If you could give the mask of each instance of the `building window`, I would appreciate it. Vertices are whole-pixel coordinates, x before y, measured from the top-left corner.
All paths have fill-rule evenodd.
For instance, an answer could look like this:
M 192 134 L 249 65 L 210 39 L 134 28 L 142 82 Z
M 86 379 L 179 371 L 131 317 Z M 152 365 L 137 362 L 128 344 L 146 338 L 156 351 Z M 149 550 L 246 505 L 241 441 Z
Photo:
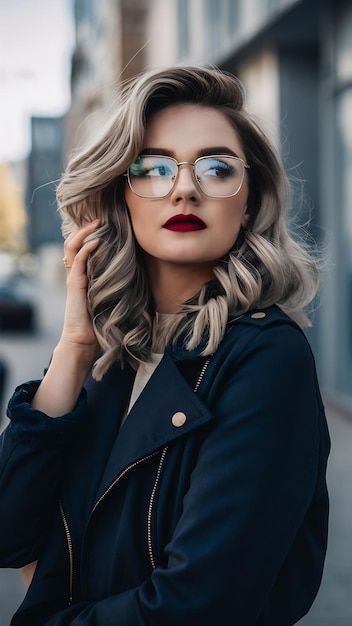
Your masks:
M 239 29 L 239 0 L 227 0 L 227 33 L 231 38 L 231 35 Z
M 224 4 L 223 0 L 219 2 L 213 2 L 213 0 L 205 0 L 205 12 L 204 16 L 205 20 L 206 33 L 205 42 L 206 50 L 208 54 L 213 54 L 218 51 L 221 39 L 221 23 L 225 5 Z
M 33 147 L 42 150 L 56 150 L 60 143 L 60 128 L 57 122 L 57 118 L 50 119 L 40 118 L 32 118 L 32 139 Z
M 241 28 L 240 19 L 240 4 L 239 0 L 218 0 L 218 3 L 211 0 L 203 0 L 204 30 L 204 48 L 206 56 L 214 60 L 214 56 L 225 50 L 233 40 L 234 34 L 238 32 Z
M 352 5 L 347 5 L 344 9 L 339 12 L 337 18 L 336 56 L 336 70 L 337 78 L 340 83 L 344 81 L 352 81 L 352 65 L 351 61 L 352 45 Z
M 178 0 L 177 5 L 177 12 L 178 34 L 178 59 L 182 60 L 183 59 L 188 57 L 190 53 L 190 45 L 189 10 L 189 0 Z
M 351 209 L 352 203 L 352 121 L 351 117 L 352 103 L 352 86 L 337 96 L 336 104 L 337 122 L 337 184 L 338 204 L 340 208 L 341 245 L 339 262 L 341 267 L 339 272 L 341 281 L 340 290 L 340 302 L 341 320 L 343 324 L 343 334 L 340 339 L 343 344 L 340 349 L 341 359 L 341 379 L 343 392 L 351 393 L 352 355 L 352 329 L 351 322 L 352 300 L 352 213 Z
M 335 57 L 335 80 L 336 144 L 336 205 L 339 217 L 339 248 L 337 262 L 339 273 L 339 286 L 338 293 L 339 319 L 341 323 L 339 329 L 339 386 L 341 391 L 347 394 L 351 394 L 352 359 L 352 329 L 351 322 L 352 300 L 352 156 L 352 70 L 351 66 L 352 50 L 352 7 L 341 3 L 336 6 Z

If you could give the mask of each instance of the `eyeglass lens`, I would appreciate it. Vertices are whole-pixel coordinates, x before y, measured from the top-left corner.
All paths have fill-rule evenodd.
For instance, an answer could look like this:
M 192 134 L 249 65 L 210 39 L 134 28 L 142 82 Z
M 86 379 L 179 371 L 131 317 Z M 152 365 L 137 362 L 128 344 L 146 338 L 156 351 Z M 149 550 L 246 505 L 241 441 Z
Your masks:
M 199 158 L 193 166 L 195 178 L 204 194 L 213 197 L 229 197 L 236 194 L 241 187 L 244 175 L 244 165 L 241 159 L 229 156 L 216 155 Z M 175 160 L 169 157 L 141 155 L 129 168 L 129 180 L 132 190 L 139 196 L 149 198 L 165 197 L 171 192 L 176 180 L 179 166 Z

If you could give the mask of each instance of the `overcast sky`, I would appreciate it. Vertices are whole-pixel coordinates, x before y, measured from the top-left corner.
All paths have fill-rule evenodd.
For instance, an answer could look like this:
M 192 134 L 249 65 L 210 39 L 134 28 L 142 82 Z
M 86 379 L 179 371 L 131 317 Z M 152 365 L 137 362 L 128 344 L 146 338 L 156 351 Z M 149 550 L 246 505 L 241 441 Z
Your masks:
M 73 48 L 72 0 L 0 0 L 0 161 L 19 160 L 27 156 L 30 146 L 30 132 L 29 121 L 30 115 L 61 115 L 67 110 L 70 100 L 69 84 L 70 60 Z

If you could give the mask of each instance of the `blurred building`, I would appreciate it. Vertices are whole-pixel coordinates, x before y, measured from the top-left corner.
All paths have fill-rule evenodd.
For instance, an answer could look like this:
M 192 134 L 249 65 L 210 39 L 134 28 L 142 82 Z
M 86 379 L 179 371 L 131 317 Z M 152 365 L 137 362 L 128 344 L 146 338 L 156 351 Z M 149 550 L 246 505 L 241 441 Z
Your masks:
M 28 218 L 28 238 L 30 250 L 36 251 L 43 246 L 49 244 L 62 243 L 61 222 L 57 209 L 55 191 L 57 182 L 61 175 L 63 167 L 63 117 L 31 117 L 31 149 L 28 159 L 26 199 Z
M 146 17 L 149 4 L 148 0 L 74 0 L 76 46 L 72 61 L 71 87 L 72 103 L 66 121 L 66 153 L 87 142 L 103 124 L 106 114 L 106 109 L 112 106 L 119 84 L 137 74 L 145 67 Z
M 352 411 L 352 116 L 352 2 L 347 0 L 181 0 L 151 0 L 148 22 L 148 64 L 152 66 L 171 64 L 177 62 L 214 64 L 239 76 L 245 84 L 248 107 L 281 150 L 285 165 L 291 178 L 304 179 L 305 204 L 301 209 L 301 221 L 311 218 L 310 230 L 323 251 L 328 255 L 319 304 L 315 314 L 314 328 L 307 333 L 313 345 L 322 384 L 332 397 Z
M 310 219 L 310 231 L 328 258 L 313 329 L 307 331 L 315 352 L 321 383 L 331 396 L 352 410 L 352 119 L 349 113 L 352 109 L 352 4 L 349 0 L 199 0 L 75 0 L 77 48 L 73 58 L 72 81 L 72 108 L 68 117 L 68 147 L 72 149 L 91 135 L 104 118 L 103 108 L 112 102 L 120 82 L 147 67 L 158 67 L 180 62 L 214 64 L 239 76 L 245 85 L 248 107 L 281 151 L 286 168 L 295 185 L 297 194 L 295 203 L 303 223 Z M 303 179 L 305 202 L 301 205 Z

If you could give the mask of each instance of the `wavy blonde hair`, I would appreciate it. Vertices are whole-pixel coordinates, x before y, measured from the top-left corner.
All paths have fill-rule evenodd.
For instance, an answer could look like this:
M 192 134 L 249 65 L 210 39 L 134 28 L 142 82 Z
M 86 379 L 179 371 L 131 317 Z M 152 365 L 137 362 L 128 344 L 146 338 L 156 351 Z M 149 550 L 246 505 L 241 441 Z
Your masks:
M 207 285 L 176 314 L 158 327 L 158 350 L 182 334 L 187 349 L 193 349 L 202 341 L 203 355 L 213 354 L 224 335 L 229 317 L 240 315 L 251 309 L 277 304 L 302 326 L 310 324 L 304 310 L 316 294 L 318 283 L 318 269 L 312 254 L 289 234 L 285 218 L 288 196 L 288 181 L 278 155 L 263 132 L 245 110 L 243 86 L 236 77 L 215 68 L 188 66 L 178 66 L 165 69 L 149 71 L 124 85 L 115 104 L 115 112 L 101 136 L 70 161 L 57 190 L 58 205 L 63 219 L 62 231 L 65 237 L 74 229 L 98 217 L 102 220 L 98 233 L 100 244 L 88 261 L 88 305 L 102 353 L 94 365 L 93 375 L 98 381 L 115 361 L 122 363 L 126 360 L 136 367 L 139 361 L 149 360 L 152 348 L 154 309 L 142 252 L 135 239 L 124 195 L 125 173 L 142 149 L 146 126 L 152 114 L 170 105 L 190 103 L 219 109 L 233 125 L 239 136 L 248 164 L 248 206 L 249 220 L 226 257 L 214 268 L 215 280 Z

